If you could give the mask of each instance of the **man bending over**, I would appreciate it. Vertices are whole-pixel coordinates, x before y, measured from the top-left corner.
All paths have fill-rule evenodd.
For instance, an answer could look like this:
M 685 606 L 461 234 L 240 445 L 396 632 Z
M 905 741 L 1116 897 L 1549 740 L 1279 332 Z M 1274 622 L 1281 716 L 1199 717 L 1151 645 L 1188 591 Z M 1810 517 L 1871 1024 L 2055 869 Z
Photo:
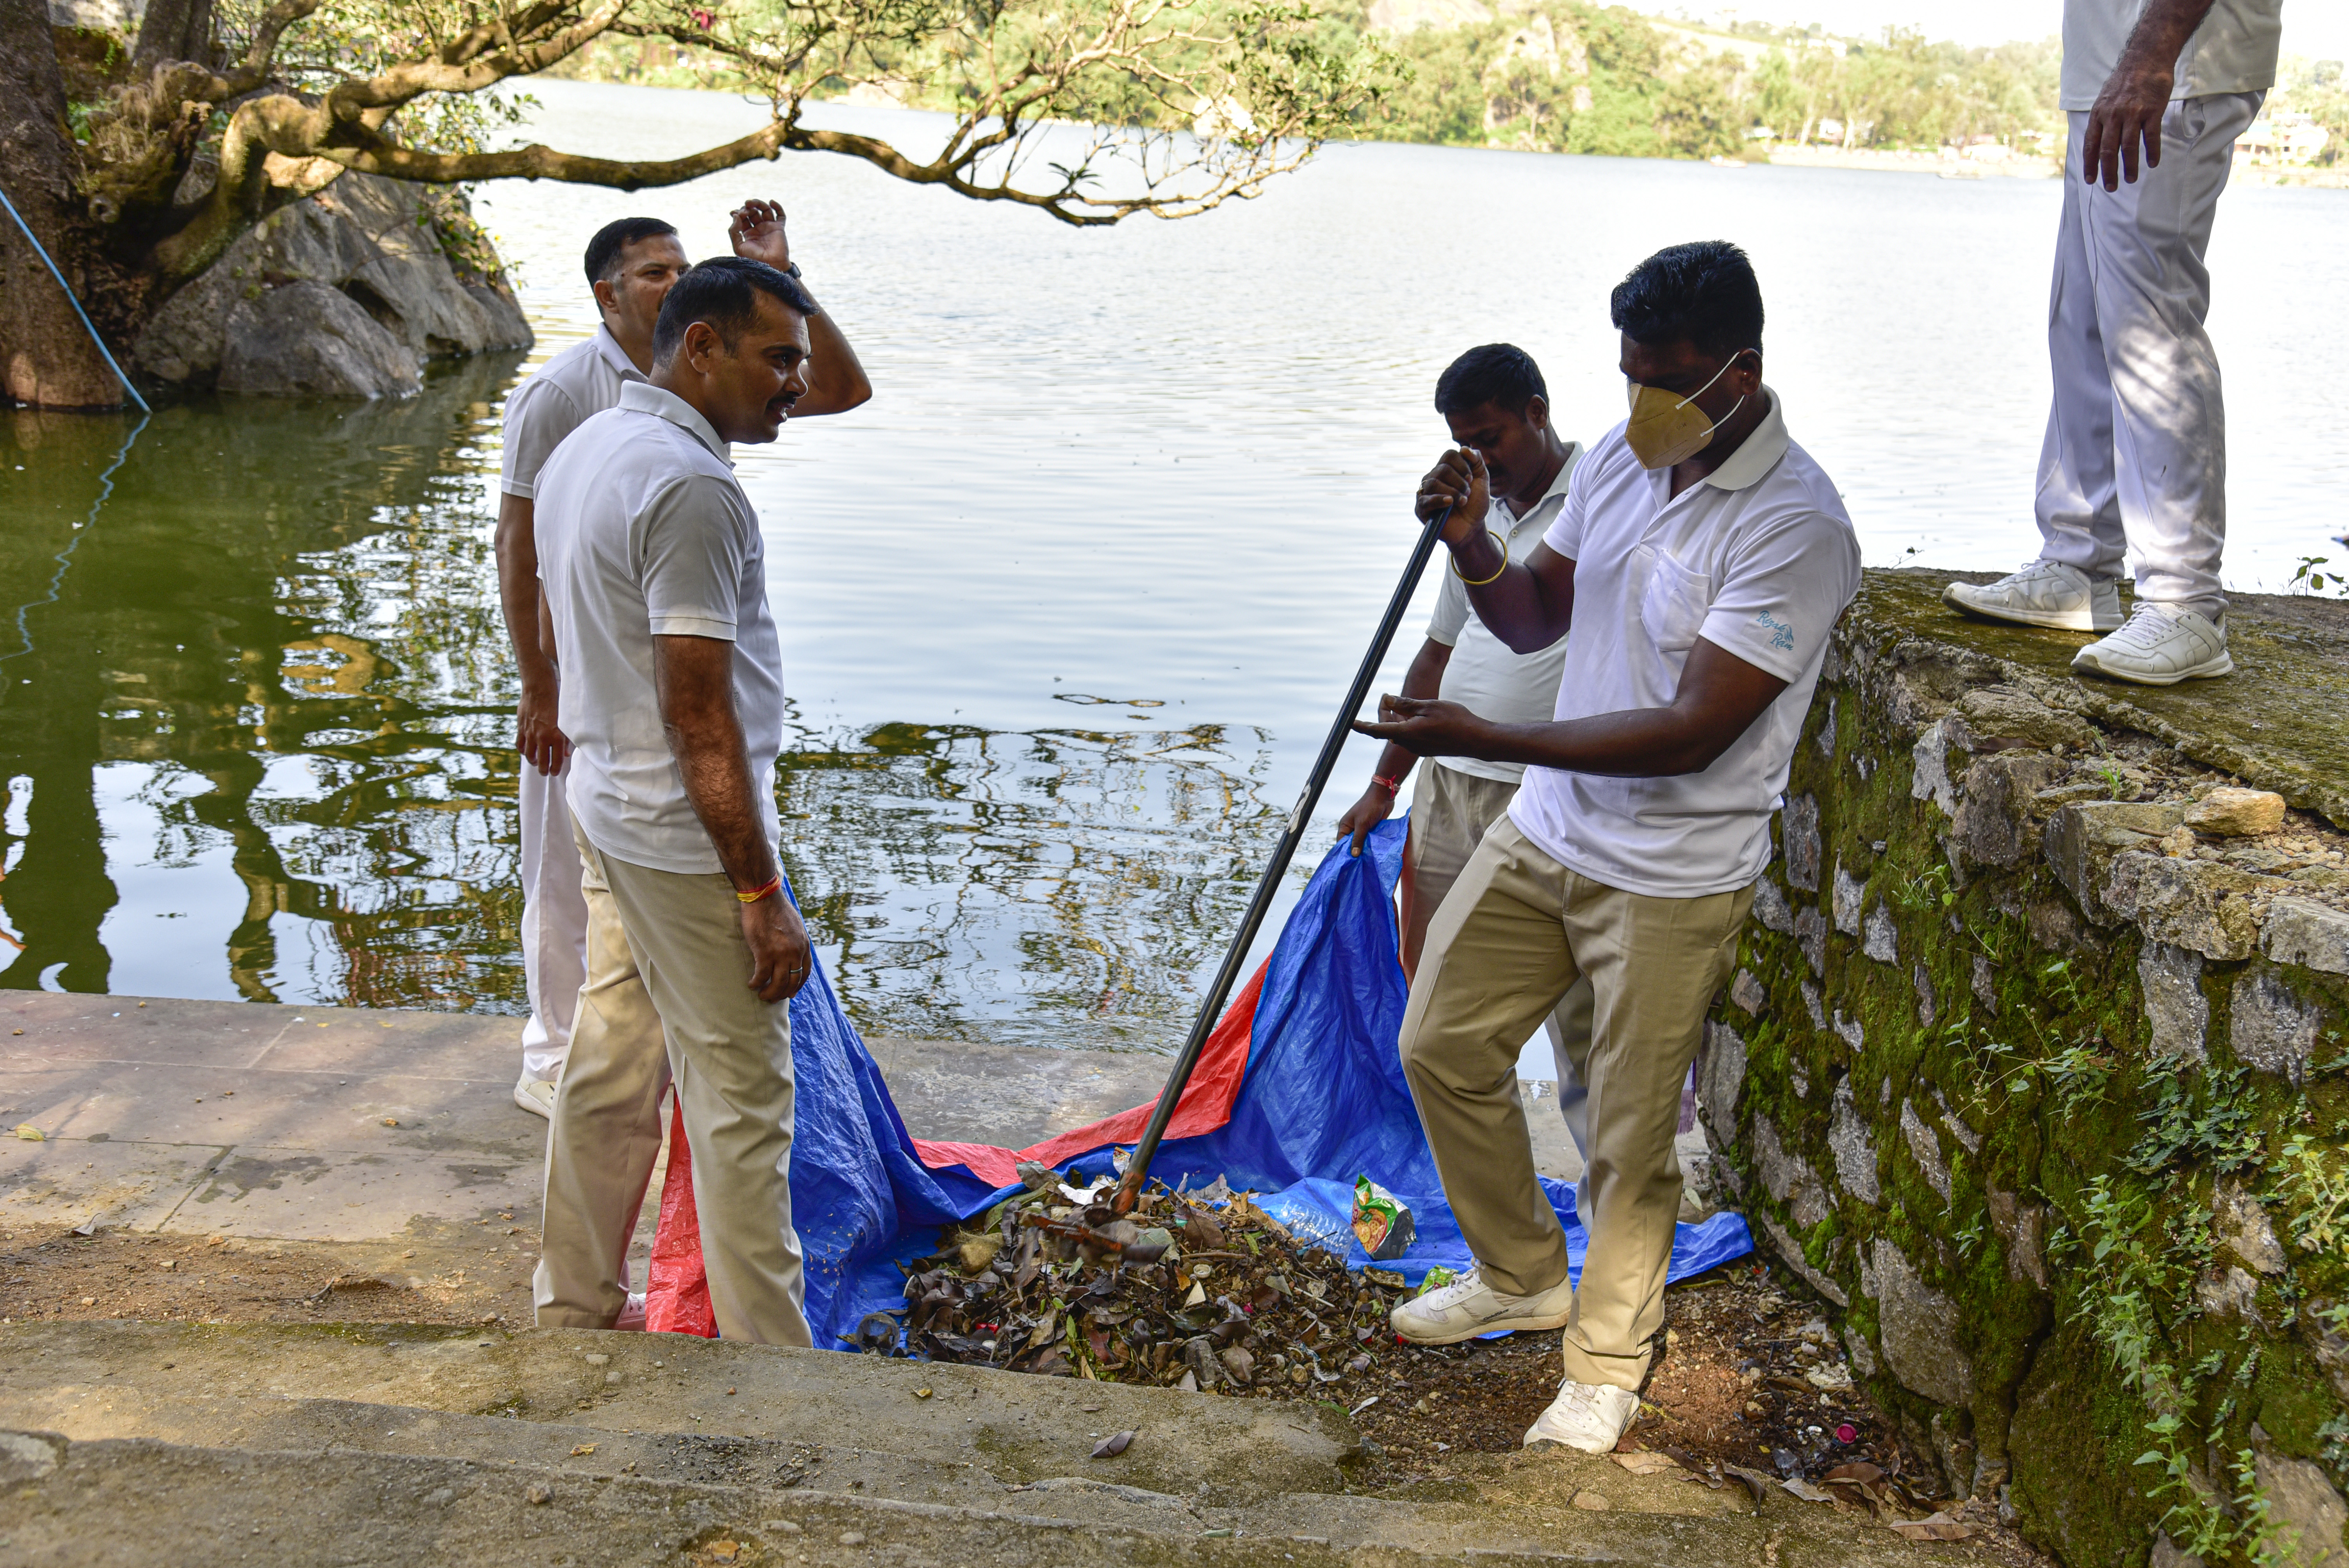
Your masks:
M 1658 1332 L 1682 1181 L 1673 1146 L 1683 1080 L 1770 849 L 1769 826 L 1834 623 L 1859 586 L 1859 547 L 1833 483 L 1788 436 L 1780 398 L 1762 382 L 1763 301 L 1747 256 L 1728 242 L 1669 247 L 1637 266 L 1611 296 L 1632 412 L 1575 468 L 1563 510 L 1526 562 L 1510 561 L 1487 529 L 1489 472 L 1474 448 L 1447 453 L 1422 485 L 1420 516 L 1454 509 L 1444 537 L 1480 621 L 1520 652 L 1568 641 L 1552 721 L 1499 724 L 1443 701 L 1382 697 L 1381 722 L 1357 727 L 1416 754 L 1528 763 L 1508 816 L 1487 830 L 1430 927 L 1402 1028 L 1402 1057 L 1451 1203 L 1478 1265 L 1466 1278 L 1397 1307 L 1392 1326 L 1406 1340 L 1440 1345 L 1497 1330 L 1563 1326 L 1564 1386 L 1525 1439 L 1611 1451 L 1634 1416 Z M 1593 990 L 1588 1088 L 1589 1245 L 1578 1292 L 1569 1287 L 1564 1235 L 1537 1181 L 1513 1070 L 1522 1041 L 1583 977 Z

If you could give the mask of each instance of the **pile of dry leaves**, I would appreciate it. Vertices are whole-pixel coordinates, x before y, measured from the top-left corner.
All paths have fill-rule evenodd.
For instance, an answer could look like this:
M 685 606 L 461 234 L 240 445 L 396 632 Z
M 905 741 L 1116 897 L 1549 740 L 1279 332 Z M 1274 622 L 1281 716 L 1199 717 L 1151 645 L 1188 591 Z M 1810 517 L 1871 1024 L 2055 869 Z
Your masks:
M 867 1350 L 1026 1372 L 1212 1390 L 1321 1389 L 1367 1372 L 1393 1303 L 1405 1294 L 1399 1275 L 1351 1275 L 1337 1254 L 1299 1244 L 1245 1193 L 1231 1194 L 1221 1181 L 1196 1192 L 1176 1192 L 1153 1181 L 1131 1216 L 1119 1217 L 1110 1205 L 1110 1181 L 1078 1189 L 1040 1166 L 1021 1167 L 1026 1188 L 968 1226 L 946 1232 L 940 1252 L 908 1269 L 905 1308 L 866 1317 L 855 1338 Z

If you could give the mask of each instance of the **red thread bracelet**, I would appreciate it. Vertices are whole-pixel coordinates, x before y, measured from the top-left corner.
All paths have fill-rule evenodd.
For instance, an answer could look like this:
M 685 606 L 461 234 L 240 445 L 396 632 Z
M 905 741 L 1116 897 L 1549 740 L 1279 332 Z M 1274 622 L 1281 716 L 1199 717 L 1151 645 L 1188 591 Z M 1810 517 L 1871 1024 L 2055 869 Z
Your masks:
M 1379 786 L 1392 798 L 1399 798 L 1400 789 L 1403 779 L 1402 776 L 1390 777 L 1381 775 L 1373 775 L 1372 783 Z
M 762 885 L 750 892 L 735 891 L 735 897 L 745 905 L 753 904 L 773 895 L 779 892 L 782 882 L 779 873 Z

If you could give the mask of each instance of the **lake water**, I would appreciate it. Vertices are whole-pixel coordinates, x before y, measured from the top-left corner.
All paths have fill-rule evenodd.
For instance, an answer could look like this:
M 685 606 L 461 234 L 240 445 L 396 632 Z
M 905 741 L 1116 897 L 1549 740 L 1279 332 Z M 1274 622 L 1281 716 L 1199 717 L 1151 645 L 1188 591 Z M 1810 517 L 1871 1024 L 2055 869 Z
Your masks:
M 810 154 L 640 194 L 510 182 L 481 191 L 542 340 L 531 356 L 445 366 L 419 399 L 373 407 L 208 400 L 163 410 L 122 450 L 131 420 L 19 413 L 0 418 L 0 985 L 516 1011 L 521 996 L 509 672 L 488 551 L 502 397 L 522 373 L 594 326 L 577 253 L 597 224 L 628 211 L 669 216 L 697 255 L 722 251 L 726 210 L 754 193 L 782 201 L 809 283 L 850 333 L 878 389 L 869 407 L 738 454 L 766 529 L 795 723 L 783 775 L 789 864 L 852 1012 L 873 1031 L 1104 1048 L 1166 1049 L 1181 1032 L 1412 541 L 1408 496 L 1444 438 L 1429 403 L 1434 374 L 1464 346 L 1507 337 L 1543 363 L 1564 428 L 1588 438 L 1622 413 L 1606 290 L 1638 258 L 1672 240 L 1724 235 L 1754 253 L 1769 304 L 1768 369 L 1795 433 L 1841 484 L 1871 562 L 2006 568 L 2033 552 L 2030 499 L 2047 392 L 2043 328 L 2054 183 L 1597 160 L 1364 144 L 1338 148 L 1259 200 L 1188 222 L 1081 232 Z M 2240 188 L 2226 197 L 2212 252 L 2214 332 L 2229 380 L 2232 584 L 2273 588 L 2344 527 L 2349 402 L 2333 334 L 2349 285 L 2349 193 Z M 757 112 L 729 97 L 542 83 L 536 134 L 570 149 L 654 157 L 737 135 Z M 938 133 L 929 116 L 835 107 L 825 118 L 916 145 Z M 1370 767 L 1361 747 L 1342 762 L 1316 847 Z

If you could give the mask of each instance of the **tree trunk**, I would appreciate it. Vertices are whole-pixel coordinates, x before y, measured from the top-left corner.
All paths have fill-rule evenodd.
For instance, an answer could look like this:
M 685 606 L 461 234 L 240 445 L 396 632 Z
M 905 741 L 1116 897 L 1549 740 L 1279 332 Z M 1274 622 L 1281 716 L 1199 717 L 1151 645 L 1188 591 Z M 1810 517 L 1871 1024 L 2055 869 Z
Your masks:
M 134 77 L 142 80 L 160 64 L 171 60 L 188 60 L 212 67 L 218 65 L 212 42 L 213 0 L 150 0 L 136 36 L 131 59 Z
M 76 187 L 77 153 L 67 129 L 65 89 L 45 0 L 0 0 L 0 80 L 16 85 L 0 96 L 0 188 L 72 284 L 78 284 L 78 257 L 88 236 Z M 0 398 L 52 407 L 114 407 L 122 405 L 125 394 L 56 281 L 14 222 L 0 214 Z

